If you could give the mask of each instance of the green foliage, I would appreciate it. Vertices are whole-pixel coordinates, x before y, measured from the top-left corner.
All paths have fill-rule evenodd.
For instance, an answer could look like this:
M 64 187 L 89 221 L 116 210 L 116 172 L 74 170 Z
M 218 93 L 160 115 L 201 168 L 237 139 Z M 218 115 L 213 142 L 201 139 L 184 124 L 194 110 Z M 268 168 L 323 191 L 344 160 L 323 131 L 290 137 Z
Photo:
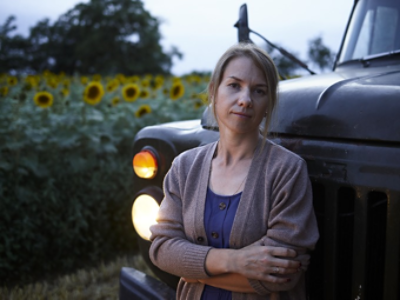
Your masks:
M 27 63 L 27 57 L 26 55 L 29 50 L 30 46 L 29 40 L 25 38 L 20 35 L 16 35 L 11 37 L 11 33 L 16 30 L 15 20 L 15 16 L 10 16 L 0 28 L 0 73 L 8 70 L 21 69 L 19 68 L 26 69 Z
M 319 36 L 309 41 L 309 47 L 307 51 L 309 62 L 310 63 L 319 67 L 321 71 L 328 68 L 332 68 L 335 56 L 335 55 L 327 46 L 323 44 L 323 39 Z M 288 78 L 297 76 L 296 72 L 303 69 L 296 63 L 287 57 L 283 55 L 277 50 L 268 44 L 266 50 L 270 55 L 274 62 L 280 74 Z M 292 54 L 301 61 L 299 54 L 294 51 L 289 50 L 288 52 Z
M 288 58 L 284 56 L 277 50 L 268 44 L 266 50 L 269 54 L 273 60 L 277 68 L 280 75 L 282 76 L 289 77 L 294 76 L 296 71 L 299 69 L 299 65 L 294 62 Z M 299 57 L 297 53 L 290 51 L 288 51 L 294 55 L 294 56 Z
M 130 215 L 132 200 L 133 179 L 131 145 L 136 132 L 144 126 L 158 123 L 199 117 L 203 103 L 196 95 L 205 88 L 205 81 L 195 84 L 187 78 L 173 80 L 181 83 L 185 91 L 183 96 L 174 101 L 163 95 L 172 84 L 173 78 L 165 78 L 162 86 L 152 89 L 134 102 L 124 102 L 122 93 L 122 84 L 113 90 L 106 93 L 97 105 L 89 105 L 82 100 L 85 86 L 81 84 L 81 78 L 48 74 L 35 79 L 0 76 L 0 88 L 9 87 L 6 95 L 0 93 L 0 209 L 2 216 L 0 223 L 0 281 L 28 281 L 38 276 L 58 271 L 68 271 L 83 263 L 98 261 L 115 253 L 135 250 L 135 237 Z M 46 108 L 36 105 L 33 100 L 38 91 L 45 91 L 54 96 L 53 103 Z M 137 78 L 137 84 L 143 91 L 152 78 Z M 146 114 L 137 114 L 143 105 L 151 108 Z M 60 93 L 68 85 L 70 90 L 67 95 Z M 107 79 L 102 79 L 98 83 L 107 86 Z M 111 101 L 117 97 L 121 99 L 119 103 Z
M 92 0 L 87 3 L 80 3 L 60 17 L 52 26 L 47 18 L 39 22 L 31 29 L 29 37 L 25 39 L 21 36 L 11 37 L 13 17 L 9 18 L 2 27 L 2 32 L 0 43 L 5 46 L 0 48 L 0 72 L 8 72 L 12 70 L 19 72 L 31 71 L 39 72 L 47 69 L 57 73 L 62 71 L 70 75 L 76 72 L 83 74 L 95 73 L 106 74 L 114 74 L 118 72 L 126 74 L 169 73 L 172 63 L 172 56 L 182 56 L 174 46 L 169 53 L 165 53 L 160 44 L 159 21 L 146 11 L 141 0 Z M 13 61 L 12 65 L 9 61 Z
M 309 41 L 309 46 L 308 55 L 310 60 L 319 67 L 321 71 L 322 71 L 327 68 L 332 68 L 333 66 L 335 55 L 327 46 L 323 44 L 323 40 L 321 36 L 319 36 Z

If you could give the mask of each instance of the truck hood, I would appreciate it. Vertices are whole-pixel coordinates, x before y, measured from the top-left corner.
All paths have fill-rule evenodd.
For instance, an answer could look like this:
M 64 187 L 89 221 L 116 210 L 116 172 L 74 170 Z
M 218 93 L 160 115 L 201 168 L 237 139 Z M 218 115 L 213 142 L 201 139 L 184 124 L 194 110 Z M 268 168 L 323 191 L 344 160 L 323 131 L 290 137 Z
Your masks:
M 400 142 L 400 66 L 382 68 L 350 69 L 332 73 L 305 77 L 281 82 L 279 88 L 279 103 L 270 127 L 272 133 L 323 138 Z

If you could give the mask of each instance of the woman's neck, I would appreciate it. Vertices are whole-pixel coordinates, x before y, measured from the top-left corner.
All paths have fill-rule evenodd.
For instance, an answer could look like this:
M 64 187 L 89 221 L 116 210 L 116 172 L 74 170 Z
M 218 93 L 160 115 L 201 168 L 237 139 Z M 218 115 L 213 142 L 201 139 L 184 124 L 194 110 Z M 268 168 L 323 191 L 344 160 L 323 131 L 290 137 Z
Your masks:
M 216 193 L 222 195 L 232 195 L 237 193 L 243 189 L 251 166 L 255 150 L 257 146 L 259 139 L 244 137 L 240 139 L 236 138 L 227 139 L 225 135 L 222 134 L 218 143 L 211 166 L 210 170 L 209 187 Z
M 235 164 L 240 161 L 245 160 L 252 159 L 255 150 L 259 141 L 259 134 L 255 135 L 248 134 L 242 135 L 228 136 L 222 133 L 220 137 L 216 151 L 216 157 L 218 157 L 218 161 L 226 166 L 230 165 Z

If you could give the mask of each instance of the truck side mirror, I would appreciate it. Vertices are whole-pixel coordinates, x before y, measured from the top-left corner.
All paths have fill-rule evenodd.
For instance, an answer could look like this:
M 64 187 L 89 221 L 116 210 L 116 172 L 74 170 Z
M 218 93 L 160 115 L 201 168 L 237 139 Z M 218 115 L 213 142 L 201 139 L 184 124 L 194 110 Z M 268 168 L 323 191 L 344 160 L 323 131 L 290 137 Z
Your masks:
M 247 6 L 248 5 L 244 4 L 240 7 L 239 14 L 239 19 L 234 26 L 234 27 L 238 28 L 238 38 L 239 42 L 251 42 L 249 36 L 250 29 L 249 29 L 248 25 Z

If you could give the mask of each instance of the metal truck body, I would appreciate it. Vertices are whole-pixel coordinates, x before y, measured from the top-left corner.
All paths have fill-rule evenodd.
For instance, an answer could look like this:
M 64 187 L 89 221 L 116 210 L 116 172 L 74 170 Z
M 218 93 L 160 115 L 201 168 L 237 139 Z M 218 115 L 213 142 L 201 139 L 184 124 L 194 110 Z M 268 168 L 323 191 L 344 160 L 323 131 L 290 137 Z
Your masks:
M 313 190 L 313 200 L 321 237 L 313 254 L 307 276 L 307 299 L 373 299 L 400 300 L 400 45 L 400 1 L 359 0 L 355 1 L 341 46 L 332 72 L 320 75 L 312 75 L 279 82 L 279 104 L 270 129 L 270 139 L 303 157 L 306 161 Z M 185 150 L 218 140 L 218 131 L 210 121 L 207 109 L 201 120 L 178 122 L 143 128 L 134 138 L 133 155 L 145 149 L 153 151 L 159 164 L 158 172 L 152 180 L 135 177 L 136 194 L 132 202 L 140 195 L 148 194 L 159 203 L 163 200 L 162 181 L 174 158 Z M 172 293 L 178 278 L 163 272 L 152 265 L 148 257 L 149 241 L 139 237 L 141 253 L 160 279 L 167 284 L 162 288 Z M 120 299 L 135 294 L 135 279 L 122 285 Z M 162 299 L 166 297 L 151 295 L 148 299 Z M 121 280 L 127 277 L 122 273 Z

